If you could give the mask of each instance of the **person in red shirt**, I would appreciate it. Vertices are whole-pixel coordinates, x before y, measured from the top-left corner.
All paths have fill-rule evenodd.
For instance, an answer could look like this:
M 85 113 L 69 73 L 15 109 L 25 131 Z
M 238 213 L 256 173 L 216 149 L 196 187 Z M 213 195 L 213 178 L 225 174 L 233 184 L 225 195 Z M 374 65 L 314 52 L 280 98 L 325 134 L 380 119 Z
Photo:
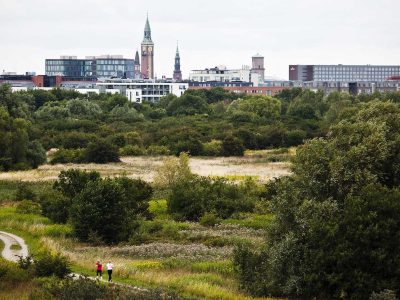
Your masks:
M 96 264 L 96 278 L 98 278 L 102 279 L 102 271 L 103 267 L 100 261 L 97 261 Z

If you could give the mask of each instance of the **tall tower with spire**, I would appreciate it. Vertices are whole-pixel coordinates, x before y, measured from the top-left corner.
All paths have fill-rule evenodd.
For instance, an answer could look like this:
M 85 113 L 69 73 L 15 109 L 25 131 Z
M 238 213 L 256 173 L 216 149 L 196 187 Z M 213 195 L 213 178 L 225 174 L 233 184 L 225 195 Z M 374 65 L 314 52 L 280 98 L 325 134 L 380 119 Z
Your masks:
M 134 76 L 137 80 L 137 78 L 141 78 L 140 60 L 139 56 L 139 52 L 137 51 L 136 51 L 134 62 Z
M 182 73 L 180 67 L 180 56 L 178 46 L 177 44 L 175 59 L 174 70 L 173 75 L 173 79 L 177 81 L 181 81 L 182 79 Z
M 153 79 L 154 77 L 154 44 L 151 38 L 151 31 L 149 21 L 147 16 L 144 32 L 144 38 L 141 44 L 141 71 L 142 75 L 144 78 Z

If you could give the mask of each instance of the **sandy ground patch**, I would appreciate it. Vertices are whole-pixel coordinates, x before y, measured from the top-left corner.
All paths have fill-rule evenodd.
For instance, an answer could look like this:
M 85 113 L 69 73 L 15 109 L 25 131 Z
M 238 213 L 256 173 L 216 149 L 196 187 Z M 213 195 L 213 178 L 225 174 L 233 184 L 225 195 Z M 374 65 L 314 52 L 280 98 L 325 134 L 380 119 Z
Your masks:
M 72 168 L 84 170 L 96 170 L 103 176 L 108 176 L 112 177 L 119 176 L 126 176 L 130 178 L 140 178 L 147 181 L 152 181 L 158 167 L 162 164 L 163 157 L 122 157 L 120 163 L 98 164 L 69 164 L 43 165 L 35 170 L 8 172 L 0 173 L 0 180 L 42 181 L 55 180 L 61 170 L 67 170 Z M 253 176 L 261 182 L 265 182 L 275 177 L 279 177 L 290 174 L 290 164 L 279 162 L 274 163 L 260 162 L 253 158 L 245 157 L 218 157 L 216 158 L 190 158 L 190 166 L 193 173 L 204 176 Z

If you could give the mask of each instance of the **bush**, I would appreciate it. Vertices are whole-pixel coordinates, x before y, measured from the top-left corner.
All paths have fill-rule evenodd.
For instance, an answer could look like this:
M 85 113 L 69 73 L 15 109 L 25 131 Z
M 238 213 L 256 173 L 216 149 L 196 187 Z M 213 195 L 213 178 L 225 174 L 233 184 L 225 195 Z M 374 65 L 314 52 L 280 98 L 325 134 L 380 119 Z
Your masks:
M 136 145 L 127 145 L 120 149 L 119 154 L 122 156 L 141 156 L 146 154 L 146 150 Z
M 146 215 L 148 205 L 148 201 L 152 193 L 151 187 L 146 183 L 140 180 L 133 180 L 126 178 L 117 178 L 92 181 L 88 182 L 82 191 L 74 199 L 70 215 L 75 234 L 81 241 L 89 241 L 89 234 L 94 233 L 102 240 L 106 243 L 110 244 L 122 241 L 126 241 L 132 233 L 137 227 L 137 220 Z
M 170 155 L 170 151 L 168 147 L 164 146 L 152 145 L 150 145 L 147 149 L 146 151 L 147 155 L 154 156 L 166 155 Z
M 83 163 L 85 160 L 85 153 L 83 149 L 60 149 L 54 153 L 50 162 L 52 164 L 57 164 L 76 163 Z
M 177 182 L 192 176 L 191 169 L 190 171 L 189 161 L 190 157 L 187 153 L 181 152 L 178 158 L 172 157 L 168 157 L 164 158 L 163 163 L 157 170 L 154 179 L 154 185 L 160 188 L 169 188 Z
M 29 184 L 21 182 L 18 186 L 17 191 L 16 189 L 16 194 L 15 196 L 16 200 L 34 200 L 36 199 L 36 195 L 32 189 Z
M 243 156 L 245 150 L 243 144 L 241 140 L 235 137 L 229 136 L 228 136 L 223 140 L 222 145 L 222 155 L 225 156 Z
M 204 226 L 211 227 L 213 227 L 221 222 L 220 218 L 218 218 L 218 217 L 215 213 L 211 212 L 206 212 L 200 219 L 199 223 Z
M 95 171 L 87 172 L 76 169 L 70 169 L 66 171 L 61 171 L 58 177 L 58 180 L 54 182 L 53 188 L 62 193 L 66 197 L 70 199 L 74 198 L 78 194 L 84 189 L 88 182 L 95 181 L 100 179 L 100 174 Z
M 16 207 L 16 211 L 19 213 L 26 214 L 41 214 L 41 207 L 39 203 L 34 202 L 30 200 L 22 200 L 22 201 L 18 203 Z
M 193 176 L 192 177 L 180 180 L 172 186 L 171 193 L 168 200 L 168 208 L 169 212 L 175 215 L 178 219 L 182 219 L 196 221 L 200 219 L 204 214 L 214 212 L 221 218 L 227 218 L 236 212 L 248 212 L 253 210 L 254 206 L 255 200 L 240 187 L 234 184 L 228 183 L 221 179 L 213 180 L 205 177 Z
M 63 278 L 67 276 L 67 275 L 71 273 L 70 264 L 68 259 L 60 254 L 52 255 L 48 253 L 44 253 L 39 259 L 35 260 L 34 266 L 35 268 L 35 272 L 36 276 L 41 277 L 46 277 L 55 276 L 59 278 Z
M 26 282 L 29 280 L 30 274 L 28 271 L 23 269 L 19 268 L 17 264 L 7 261 L 2 258 L 0 258 L 0 289 L 3 283 L 4 284 L 16 284 Z
M 103 164 L 110 162 L 120 162 L 118 150 L 118 148 L 105 141 L 98 141 L 94 143 L 89 143 L 89 144 L 85 151 L 85 161 L 88 162 Z
M 71 204 L 71 200 L 57 191 L 48 191 L 43 194 L 39 197 L 39 201 L 41 205 L 42 209 L 42 214 L 51 220 L 56 223 L 66 223 L 68 219 L 69 215 L 69 211 Z
M 203 144 L 203 155 L 208 156 L 218 156 L 222 154 L 222 141 L 216 140 L 211 140 L 210 142 L 204 143 Z

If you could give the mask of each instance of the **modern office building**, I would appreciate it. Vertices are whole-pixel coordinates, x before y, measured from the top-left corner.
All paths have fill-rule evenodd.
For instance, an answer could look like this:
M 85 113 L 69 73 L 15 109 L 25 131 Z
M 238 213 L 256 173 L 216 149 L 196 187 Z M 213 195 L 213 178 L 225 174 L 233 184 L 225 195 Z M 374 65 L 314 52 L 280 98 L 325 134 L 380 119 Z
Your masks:
M 153 79 L 154 77 L 154 44 L 151 37 L 151 30 L 148 18 L 147 16 L 144 32 L 144 38 L 141 44 L 141 71 L 143 78 L 148 79 Z
M 360 82 L 364 81 L 369 82 L 380 82 L 388 80 L 393 76 L 400 76 L 400 66 L 378 65 L 289 65 L 289 80 L 298 81 L 315 81 Z
M 98 78 L 107 77 L 130 78 L 135 78 L 135 63 L 134 59 L 127 59 L 120 55 L 105 55 L 101 56 L 88 56 L 83 59 L 79 59 L 75 56 L 61 56 L 60 59 L 45 59 L 45 73 L 49 76 L 63 76 L 86 77 L 94 77 Z
M 302 82 L 302 88 L 309 89 L 313 91 L 317 91 L 319 90 L 323 91 L 325 95 L 327 95 L 333 92 L 342 92 L 349 93 L 354 95 L 365 94 L 371 94 L 375 92 L 385 93 L 386 92 L 400 92 L 400 80 L 387 80 L 385 81 L 370 82 L 366 81 L 351 82 L 325 81 L 314 81 Z
M 174 66 L 173 79 L 177 81 L 182 81 L 182 73 L 180 67 L 180 56 L 179 52 L 178 45 L 177 45 L 175 57 L 175 62 Z

